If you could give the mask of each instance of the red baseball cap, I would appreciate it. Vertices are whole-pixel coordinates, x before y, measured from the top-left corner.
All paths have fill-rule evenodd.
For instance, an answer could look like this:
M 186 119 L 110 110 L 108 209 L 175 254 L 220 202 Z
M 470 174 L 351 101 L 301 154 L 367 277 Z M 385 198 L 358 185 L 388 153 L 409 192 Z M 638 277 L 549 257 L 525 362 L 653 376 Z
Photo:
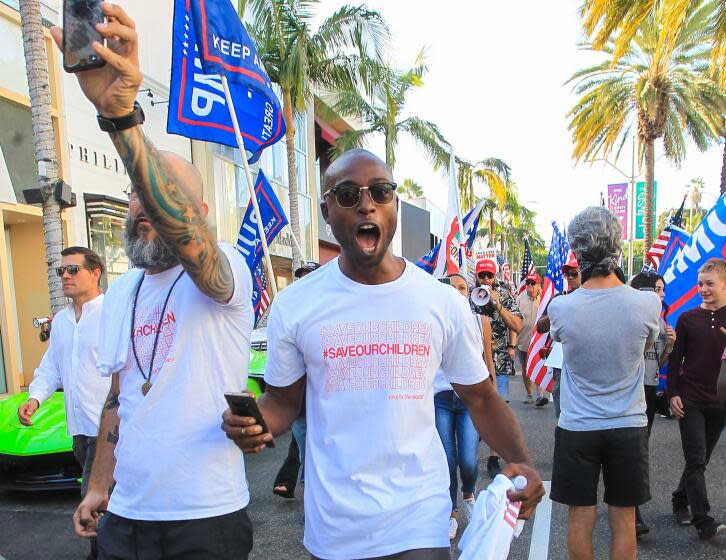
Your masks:
M 539 284 L 541 282 L 541 278 L 540 277 L 536 271 L 534 271 L 527 275 L 526 280 L 527 281 L 533 281 Z
M 492 274 L 496 277 L 497 271 L 497 265 L 495 261 L 491 259 L 487 258 L 478 261 L 476 267 L 476 274 L 487 272 Z
M 566 268 L 579 268 L 579 264 L 574 254 L 575 253 L 569 252 L 567 261 L 562 267 L 563 272 Z

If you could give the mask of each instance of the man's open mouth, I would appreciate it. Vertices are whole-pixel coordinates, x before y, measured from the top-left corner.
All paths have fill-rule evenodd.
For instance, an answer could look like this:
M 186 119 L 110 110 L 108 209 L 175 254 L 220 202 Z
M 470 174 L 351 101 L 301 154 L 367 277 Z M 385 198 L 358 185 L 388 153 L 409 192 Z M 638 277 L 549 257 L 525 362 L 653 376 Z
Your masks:
M 151 225 L 148 219 L 142 216 L 143 217 L 138 217 L 135 221 L 134 228 L 137 233 L 148 233 L 151 229 Z
M 380 230 L 378 226 L 374 224 L 364 224 L 358 227 L 355 238 L 362 251 L 367 254 L 374 254 L 380 239 Z

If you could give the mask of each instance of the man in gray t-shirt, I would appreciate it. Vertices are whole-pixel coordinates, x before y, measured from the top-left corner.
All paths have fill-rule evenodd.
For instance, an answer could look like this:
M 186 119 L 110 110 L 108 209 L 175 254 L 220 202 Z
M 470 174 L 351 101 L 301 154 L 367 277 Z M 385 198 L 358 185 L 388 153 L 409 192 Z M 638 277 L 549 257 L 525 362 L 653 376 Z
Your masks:
M 611 554 L 634 559 L 637 553 L 635 517 L 635 508 L 650 499 L 648 443 L 643 382 L 645 347 L 657 340 L 661 301 L 655 293 L 637 291 L 625 285 L 623 272 L 618 265 L 621 248 L 622 231 L 616 218 L 604 207 L 590 207 L 576 216 L 568 226 L 568 240 L 580 266 L 583 283 L 578 290 L 564 298 L 553 299 L 549 305 L 550 333 L 553 340 L 562 344 L 563 364 L 561 375 L 561 413 L 555 433 L 551 499 L 568 506 L 568 557 L 573 558 L 592 558 L 592 536 L 596 520 L 599 477 L 602 472 L 612 543 Z
M 583 287 L 566 297 L 554 299 L 549 307 L 552 339 L 563 344 L 564 363 L 561 380 L 561 415 L 557 425 L 565 430 L 584 431 L 646 426 L 645 403 L 643 388 L 644 362 L 643 352 L 646 345 L 655 341 L 659 333 L 659 319 L 661 303 L 657 295 L 651 292 L 640 292 L 622 284 L 616 288 L 590 289 Z

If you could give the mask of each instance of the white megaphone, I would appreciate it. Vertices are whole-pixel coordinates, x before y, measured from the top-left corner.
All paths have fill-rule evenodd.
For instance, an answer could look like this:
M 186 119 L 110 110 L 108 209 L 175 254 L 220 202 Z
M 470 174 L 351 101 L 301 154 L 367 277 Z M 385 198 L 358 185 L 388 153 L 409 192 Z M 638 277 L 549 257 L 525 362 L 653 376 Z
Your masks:
M 486 306 L 490 302 L 491 287 L 485 285 L 473 289 L 470 296 L 472 302 L 475 306 L 482 307 Z

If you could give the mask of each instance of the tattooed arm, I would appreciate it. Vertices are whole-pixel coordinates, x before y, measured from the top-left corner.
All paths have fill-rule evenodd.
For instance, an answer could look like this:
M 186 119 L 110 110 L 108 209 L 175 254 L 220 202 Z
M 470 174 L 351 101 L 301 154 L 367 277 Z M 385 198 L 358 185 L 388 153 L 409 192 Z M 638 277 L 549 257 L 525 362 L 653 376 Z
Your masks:
M 88 490 L 73 515 L 74 528 L 77 535 L 88 538 L 96 536 L 97 526 L 101 516 L 106 510 L 109 498 L 109 490 L 113 481 L 113 475 L 116 462 L 114 452 L 119 436 L 119 419 L 118 415 L 119 399 L 119 381 L 118 374 L 113 374 L 111 388 L 103 408 Z
M 159 153 L 144 136 L 141 126 L 110 135 L 131 178 L 142 205 L 154 229 L 177 256 L 187 272 L 201 291 L 216 301 L 226 303 L 231 299 L 234 287 L 231 269 L 226 257 L 219 251 L 206 224 L 204 215 L 190 190 L 202 188 L 198 174 L 189 163 L 185 172 L 169 174 L 170 165 L 162 165 L 172 159 Z M 143 79 L 139 65 L 138 38 L 133 21 L 121 6 L 103 1 L 101 7 L 107 21 L 96 26 L 96 30 L 106 39 L 106 46 L 97 41 L 91 46 L 106 63 L 103 67 L 75 74 L 83 92 L 96 108 L 99 114 L 107 118 L 118 118 L 130 113 Z M 62 29 L 55 27 L 50 30 L 53 37 L 62 51 Z
M 89 489 L 106 492 L 113 482 L 113 473 L 115 466 L 115 447 L 119 437 L 119 425 L 120 421 L 118 416 L 119 398 L 119 383 L 118 374 L 113 374 L 112 379 L 112 384 L 102 412 L 91 477 L 89 483 Z
M 112 134 L 111 137 L 124 163 L 140 202 L 154 229 L 179 259 L 183 267 L 202 292 L 219 303 L 228 303 L 233 295 L 234 285 L 232 271 L 227 258 L 218 247 L 212 233 L 208 227 L 204 213 L 200 206 L 201 194 L 201 177 L 192 165 L 173 155 L 160 154 L 145 136 L 139 125 L 130 129 Z

